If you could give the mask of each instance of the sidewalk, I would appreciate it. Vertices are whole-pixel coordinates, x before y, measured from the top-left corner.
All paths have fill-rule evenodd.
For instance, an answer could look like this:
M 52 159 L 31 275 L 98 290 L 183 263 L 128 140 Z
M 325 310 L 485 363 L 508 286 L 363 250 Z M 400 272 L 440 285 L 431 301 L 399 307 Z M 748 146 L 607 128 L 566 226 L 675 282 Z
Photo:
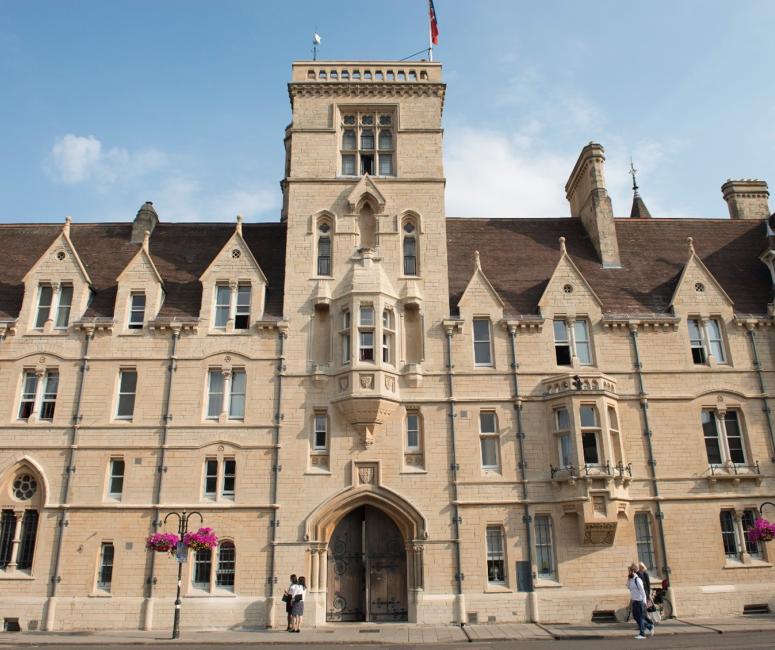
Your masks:
M 626 624 L 617 623 L 580 625 L 558 624 L 495 624 L 467 625 L 463 628 L 454 625 L 362 624 L 333 624 L 322 627 L 305 629 L 299 634 L 290 634 L 282 630 L 257 629 L 184 631 L 178 641 L 169 641 L 170 631 L 164 630 L 147 632 L 135 630 L 108 632 L 34 632 L 0 633 L 0 646 L 10 646 L 59 644 L 88 645 L 131 645 L 156 644 L 160 642 L 206 645 L 280 643 L 374 644 L 430 644 L 475 641 L 541 640 L 560 639 L 568 640 L 630 637 L 635 626 L 631 622 Z M 674 619 L 662 622 L 657 629 L 657 635 L 714 634 L 737 632 L 775 632 L 775 616 L 771 615 L 702 619 Z

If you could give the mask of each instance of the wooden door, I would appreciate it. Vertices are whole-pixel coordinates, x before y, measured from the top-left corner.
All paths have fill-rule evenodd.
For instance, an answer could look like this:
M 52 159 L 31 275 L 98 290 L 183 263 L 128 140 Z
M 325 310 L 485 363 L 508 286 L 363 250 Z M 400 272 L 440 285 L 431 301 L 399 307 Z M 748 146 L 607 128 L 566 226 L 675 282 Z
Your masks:
M 402 537 L 399 530 L 388 516 L 376 508 L 366 507 L 365 517 L 366 563 L 368 574 L 367 596 L 369 604 L 368 617 L 370 621 L 406 621 L 408 612 L 407 599 L 406 555 Z
M 365 604 L 365 572 L 363 548 L 364 508 L 360 507 L 349 513 L 340 521 L 330 539 L 328 549 L 327 586 L 326 621 L 364 621 L 366 612 Z

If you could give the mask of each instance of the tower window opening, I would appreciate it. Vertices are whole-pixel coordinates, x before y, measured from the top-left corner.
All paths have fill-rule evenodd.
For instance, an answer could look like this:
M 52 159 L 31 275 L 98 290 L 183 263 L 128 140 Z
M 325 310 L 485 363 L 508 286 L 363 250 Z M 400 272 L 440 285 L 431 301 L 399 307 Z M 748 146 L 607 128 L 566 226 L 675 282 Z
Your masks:
M 341 176 L 359 176 L 364 174 L 386 176 L 395 176 L 395 155 L 394 114 L 383 111 L 378 112 L 366 111 L 342 114 L 340 127 L 341 135 Z

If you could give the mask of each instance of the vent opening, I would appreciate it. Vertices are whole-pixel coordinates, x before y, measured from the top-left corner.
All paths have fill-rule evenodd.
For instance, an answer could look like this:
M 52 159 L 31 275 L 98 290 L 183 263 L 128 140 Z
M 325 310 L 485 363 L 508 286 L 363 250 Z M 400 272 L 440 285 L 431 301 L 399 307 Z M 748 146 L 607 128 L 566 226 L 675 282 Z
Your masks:
M 18 618 L 9 618 L 5 617 L 4 620 L 4 626 L 3 628 L 5 632 L 20 632 L 21 630 Z
M 478 624 L 478 612 L 468 612 L 467 617 L 469 625 L 470 624 Z
M 767 603 L 760 603 L 758 604 L 752 604 L 744 605 L 743 612 L 744 615 L 748 615 L 769 614 L 771 609 Z
M 591 622 L 596 623 L 603 623 L 616 622 L 616 616 L 614 610 L 596 610 L 592 612 Z

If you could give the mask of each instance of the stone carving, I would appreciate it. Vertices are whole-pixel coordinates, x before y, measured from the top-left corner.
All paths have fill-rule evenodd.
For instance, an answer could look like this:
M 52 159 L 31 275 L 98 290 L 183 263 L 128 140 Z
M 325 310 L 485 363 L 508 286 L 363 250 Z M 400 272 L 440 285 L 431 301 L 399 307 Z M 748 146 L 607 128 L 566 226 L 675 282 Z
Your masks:
M 349 384 L 349 380 L 347 376 L 344 376 L 339 378 L 339 383 L 338 381 L 340 393 L 341 392 L 347 390 Z
M 615 534 L 617 526 L 617 522 L 584 523 L 584 530 L 583 545 L 612 545 L 614 542 Z
M 385 384 L 385 388 L 391 392 L 395 392 L 395 378 L 391 376 L 385 376 L 384 382 Z
M 366 389 L 373 389 L 374 385 L 374 374 L 360 374 L 360 384 L 361 388 Z
M 363 466 L 358 468 L 358 474 L 360 483 L 370 485 L 374 483 L 375 474 L 375 470 L 374 466 Z

